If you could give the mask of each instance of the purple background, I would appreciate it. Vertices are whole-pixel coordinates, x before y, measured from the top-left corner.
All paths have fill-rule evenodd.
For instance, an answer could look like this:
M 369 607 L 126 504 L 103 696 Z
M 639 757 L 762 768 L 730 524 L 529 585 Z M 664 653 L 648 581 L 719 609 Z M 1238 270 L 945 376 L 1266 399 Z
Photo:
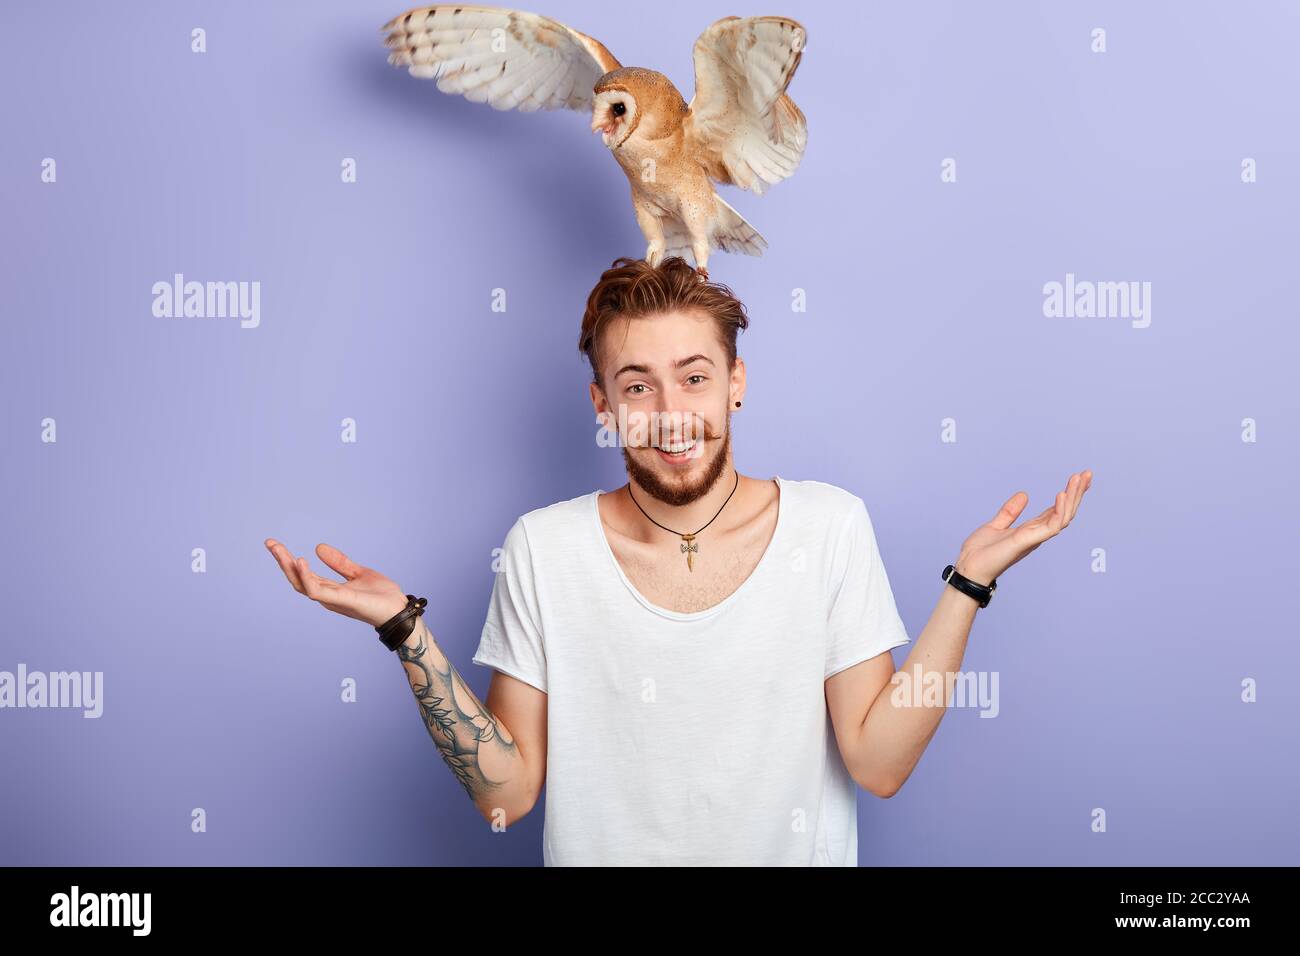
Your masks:
M 598 447 L 577 336 L 584 295 L 615 255 L 644 253 L 622 176 L 578 112 L 495 113 L 388 66 L 378 30 L 400 3 L 5 4 L 0 15 L 3 366 L 3 669 L 104 671 L 104 717 L 87 721 L 75 710 L 0 710 L 0 861 L 12 864 L 331 864 L 540 863 L 541 807 L 504 835 L 489 832 L 427 737 L 401 666 L 364 624 L 327 613 L 292 591 L 261 542 L 277 536 L 300 554 L 327 540 L 430 600 L 426 621 L 471 685 L 485 695 L 490 672 L 471 664 L 492 584 L 491 553 L 520 512 L 625 481 L 619 451 Z M 860 794 L 860 856 L 864 864 L 1298 864 L 1294 566 L 1296 437 L 1298 9 L 1292 4 L 784 4 L 772 11 L 709 1 L 614 5 L 555 1 L 536 8 L 604 41 L 625 64 L 660 68 L 690 97 L 692 40 L 721 15 L 784 12 L 808 26 L 808 50 L 790 91 L 810 122 L 802 168 L 762 198 L 725 186 L 720 192 L 770 240 L 763 260 L 717 255 L 710 271 L 747 301 L 753 325 L 740 341 L 751 385 L 736 423 L 737 466 L 746 474 L 838 483 L 867 500 L 908 633 L 919 636 L 961 540 L 1020 488 L 1036 515 L 1076 469 L 1097 473 L 1075 523 L 1002 577 L 996 601 L 978 616 L 962 669 L 1000 673 L 1000 717 L 951 709 L 907 785 L 889 802 Z M 1152 322 L 1044 318 L 1042 285 L 1069 272 L 1082 279 L 1152 281 Z M 151 285 L 178 272 L 198 281 L 261 281 L 262 323 L 153 317 Z M 58 444 L 38 440 L 43 417 L 58 419 Z M 207 28 L 208 53 L 189 52 L 193 26 Z M 356 157 L 359 182 L 340 183 L 340 160 Z M 358 444 L 339 442 L 342 418 L 358 420 Z M 359 681 L 358 703 L 339 703 L 343 678 Z M 1259 182 L 1240 182 L 1241 158 L 1257 159 Z M 58 160 L 58 184 L 40 182 L 42 158 Z M 939 182 L 943 158 L 957 158 L 958 183 Z M 191 548 L 207 549 L 207 574 L 190 572 Z M 191 808 L 206 808 L 208 832 L 190 833 Z M 1242 678 L 1258 680 L 1258 703 L 1240 702 Z M 1091 808 L 1106 808 L 1108 832 L 1090 832 Z M 1107 28 L 1109 52 L 1089 51 L 1095 26 Z M 507 289 L 508 313 L 489 310 L 492 288 Z M 1258 443 L 1240 441 L 1242 418 L 1257 419 Z M 958 419 L 958 443 L 938 440 L 947 416 Z M 1108 572 L 1090 571 L 1091 549 L 1106 549 Z M 793 288 L 807 289 L 808 312 L 790 311 Z

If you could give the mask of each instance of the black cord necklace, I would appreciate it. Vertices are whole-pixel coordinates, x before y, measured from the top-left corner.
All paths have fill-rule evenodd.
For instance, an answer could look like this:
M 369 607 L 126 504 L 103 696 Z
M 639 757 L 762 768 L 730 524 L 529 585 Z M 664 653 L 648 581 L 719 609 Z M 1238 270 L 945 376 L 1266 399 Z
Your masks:
M 739 480 L 739 474 L 737 470 L 735 484 L 732 491 L 714 516 L 703 526 L 693 533 L 685 534 L 666 527 L 661 524 L 646 514 L 632 494 L 630 481 L 628 485 L 629 496 L 648 520 L 667 531 L 678 535 L 682 538 L 681 551 L 687 555 L 688 571 L 693 571 L 693 564 L 692 559 L 693 553 L 698 553 L 698 545 L 694 543 L 695 537 L 712 523 L 721 512 L 737 489 Z

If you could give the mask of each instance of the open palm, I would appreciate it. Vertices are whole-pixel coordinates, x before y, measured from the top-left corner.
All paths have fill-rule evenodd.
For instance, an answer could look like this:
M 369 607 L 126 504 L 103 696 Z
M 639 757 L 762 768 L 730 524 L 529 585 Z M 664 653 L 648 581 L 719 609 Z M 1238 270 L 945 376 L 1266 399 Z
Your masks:
M 269 537 L 264 543 L 296 590 L 332 611 L 378 627 L 401 611 L 407 604 L 405 594 L 399 586 L 377 571 L 357 564 L 335 547 L 323 543 L 317 546 L 316 553 L 321 560 L 345 579 L 342 583 L 322 578 L 312 571 L 305 557 L 294 557 L 283 544 Z
M 959 573 L 985 586 L 1041 544 L 1067 527 L 1077 512 L 1082 497 L 1091 485 L 1092 471 L 1086 470 L 1071 475 L 1064 491 L 1058 492 L 1053 506 L 1018 526 L 1011 527 L 1028 503 L 1028 495 L 1022 491 L 1015 494 L 1004 503 L 992 520 L 980 527 L 965 540 L 955 567 Z

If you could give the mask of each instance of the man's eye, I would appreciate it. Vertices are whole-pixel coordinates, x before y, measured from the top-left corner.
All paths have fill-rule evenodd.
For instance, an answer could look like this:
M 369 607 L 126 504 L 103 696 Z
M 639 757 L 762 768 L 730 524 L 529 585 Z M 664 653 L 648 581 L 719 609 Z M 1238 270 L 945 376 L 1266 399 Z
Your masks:
M 630 391 L 635 388 L 643 388 L 647 387 L 640 383 L 637 383 L 628 387 L 627 391 L 631 392 Z M 634 394 L 639 394 L 638 392 Z
M 688 380 L 697 378 L 702 380 L 706 380 L 706 377 L 701 374 L 697 373 L 689 377 Z

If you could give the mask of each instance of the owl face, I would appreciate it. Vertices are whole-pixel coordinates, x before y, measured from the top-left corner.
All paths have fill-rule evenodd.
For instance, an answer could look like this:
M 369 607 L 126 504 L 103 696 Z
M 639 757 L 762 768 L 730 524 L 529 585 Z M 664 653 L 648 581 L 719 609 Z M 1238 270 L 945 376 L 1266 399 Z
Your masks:
M 607 148 L 613 149 L 622 146 L 635 128 L 639 120 L 636 100 L 626 89 L 610 88 L 597 93 L 593 98 L 592 131 L 601 133 L 602 141 Z

